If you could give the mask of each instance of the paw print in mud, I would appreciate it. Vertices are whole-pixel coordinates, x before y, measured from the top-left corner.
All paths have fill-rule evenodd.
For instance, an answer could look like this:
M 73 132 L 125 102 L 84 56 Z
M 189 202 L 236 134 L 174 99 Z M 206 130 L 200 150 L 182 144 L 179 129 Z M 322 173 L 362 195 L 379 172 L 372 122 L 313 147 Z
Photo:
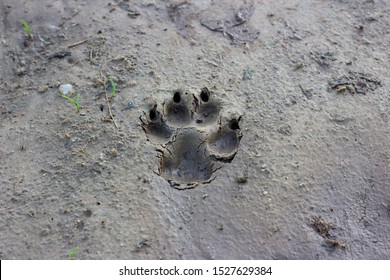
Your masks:
M 214 173 L 226 163 L 231 162 L 237 152 L 242 135 L 239 124 L 242 116 L 238 113 L 230 111 L 228 106 L 224 106 L 225 102 L 207 88 L 203 88 L 199 93 L 191 94 L 186 91 L 175 91 L 170 98 L 163 103 L 160 108 L 156 103 L 140 117 L 142 128 L 148 140 L 155 145 L 159 160 L 158 174 L 169 182 L 171 186 L 180 189 L 187 189 L 194 188 L 200 184 L 206 184 L 215 179 Z

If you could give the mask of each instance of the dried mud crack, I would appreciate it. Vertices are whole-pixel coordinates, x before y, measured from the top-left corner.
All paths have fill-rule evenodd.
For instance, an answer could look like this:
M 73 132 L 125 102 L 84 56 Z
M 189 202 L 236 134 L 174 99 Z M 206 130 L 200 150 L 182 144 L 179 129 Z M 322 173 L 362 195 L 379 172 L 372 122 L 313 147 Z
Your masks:
M 140 118 L 143 130 L 148 140 L 155 145 L 160 163 L 157 174 L 165 179 L 174 187 L 178 189 L 187 189 L 194 188 L 200 184 L 206 184 L 215 179 L 214 173 L 226 163 L 231 162 L 238 150 L 242 134 L 239 124 L 242 116 L 237 113 L 233 113 L 227 110 L 227 117 L 222 112 L 222 105 L 223 101 L 217 98 L 207 88 L 203 88 L 198 94 L 190 94 L 185 91 L 174 91 L 172 97 L 164 102 L 159 110 L 157 104 L 153 104 Z

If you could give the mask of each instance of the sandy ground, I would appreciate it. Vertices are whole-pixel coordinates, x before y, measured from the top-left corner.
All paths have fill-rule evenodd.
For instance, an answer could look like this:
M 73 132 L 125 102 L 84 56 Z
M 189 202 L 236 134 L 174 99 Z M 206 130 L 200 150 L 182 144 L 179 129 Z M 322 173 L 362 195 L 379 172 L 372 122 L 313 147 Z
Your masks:
M 2 0 L 0 4 L 0 164 L 0 259 L 209 259 L 390 259 L 390 95 L 388 89 L 390 82 L 390 2 L 381 0 L 247 1 L 168 1 L 146 0 L 131 1 L 47 0 L 20 1 Z M 79 94 L 80 111 L 68 100 L 58 95 L 61 84 L 73 84 L 73 99 Z M 195 98 L 202 104 L 215 104 L 211 118 L 197 109 Z M 206 87 L 210 91 L 210 100 L 200 93 Z M 184 108 L 169 109 L 167 104 L 182 104 Z M 30 33 L 22 26 L 21 19 L 29 23 Z M 183 121 L 176 115 L 182 109 L 186 112 Z M 115 97 L 110 82 L 116 83 Z M 163 126 L 173 132 L 165 135 Z M 183 99 L 174 98 L 178 91 Z

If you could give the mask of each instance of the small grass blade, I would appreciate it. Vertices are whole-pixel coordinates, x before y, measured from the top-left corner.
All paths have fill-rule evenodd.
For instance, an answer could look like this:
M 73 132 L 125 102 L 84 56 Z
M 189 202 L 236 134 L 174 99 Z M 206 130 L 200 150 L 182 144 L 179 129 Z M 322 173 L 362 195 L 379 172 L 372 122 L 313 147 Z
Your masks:
M 74 104 L 77 110 L 78 113 L 80 110 L 79 102 L 80 94 L 79 92 L 76 97 L 76 99 L 74 99 L 65 95 L 62 95 L 60 96 L 68 100 Z
M 108 79 L 110 80 L 111 86 L 111 96 L 114 97 L 115 97 L 116 92 L 117 88 L 117 84 L 111 79 L 113 78 Z
M 25 20 L 22 19 L 21 21 L 26 31 L 29 36 L 31 35 L 31 31 L 30 27 Z
M 77 253 L 79 246 L 77 246 L 73 248 L 69 254 L 69 258 L 72 259 L 74 258 L 76 253 Z

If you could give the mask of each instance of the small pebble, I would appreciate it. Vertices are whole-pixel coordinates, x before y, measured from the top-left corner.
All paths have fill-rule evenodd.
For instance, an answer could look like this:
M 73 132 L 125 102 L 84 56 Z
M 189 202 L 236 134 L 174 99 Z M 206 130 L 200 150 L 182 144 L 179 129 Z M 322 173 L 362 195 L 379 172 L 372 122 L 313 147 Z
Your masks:
M 16 70 L 16 74 L 19 76 L 25 75 L 27 72 L 27 71 L 26 67 L 22 66 L 23 67 L 18 67 Z
M 236 178 L 236 182 L 240 184 L 242 184 L 247 183 L 248 179 L 247 175 L 242 175 L 244 176 L 237 176 Z
M 132 87 L 133 87 L 137 85 L 137 81 L 133 80 L 129 82 L 128 81 L 128 85 Z
M 41 237 L 45 237 L 49 235 L 50 233 L 50 229 L 43 229 L 40 234 Z
M 47 91 L 49 89 L 48 85 L 42 85 L 38 86 L 38 89 L 37 89 L 39 93 L 43 93 Z
M 73 86 L 70 84 L 63 84 L 65 85 L 60 85 L 59 89 L 60 93 L 64 95 L 68 95 L 72 93 L 73 93 Z
M 86 209 L 88 210 L 83 211 L 83 214 L 88 217 L 91 217 L 92 215 L 92 211 L 90 209 Z
M 243 75 L 242 79 L 245 80 L 251 80 L 252 78 L 252 71 L 248 69 L 246 69 L 243 71 Z
M 111 151 L 111 155 L 113 156 L 117 156 L 118 154 L 118 152 L 116 148 L 112 148 Z
M 127 107 L 130 108 L 134 108 L 135 106 L 134 102 L 133 101 L 129 101 L 127 104 Z

